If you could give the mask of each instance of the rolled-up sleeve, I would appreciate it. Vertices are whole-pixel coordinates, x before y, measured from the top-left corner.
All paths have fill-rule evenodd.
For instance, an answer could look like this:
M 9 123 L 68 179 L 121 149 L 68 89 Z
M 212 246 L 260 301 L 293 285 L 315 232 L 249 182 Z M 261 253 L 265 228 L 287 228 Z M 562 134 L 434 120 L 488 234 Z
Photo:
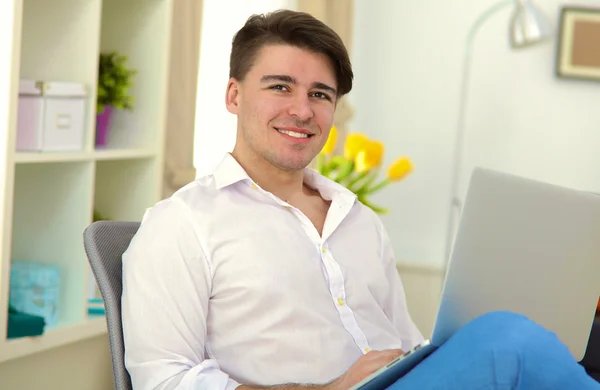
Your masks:
M 240 385 L 219 369 L 216 361 L 205 354 L 207 335 L 206 323 L 212 280 L 210 265 L 201 246 L 187 205 L 178 199 L 167 199 L 145 213 L 141 226 L 123 257 L 122 319 L 125 349 L 125 365 L 131 377 L 134 390 L 169 389 L 185 390 L 200 389 L 232 390 Z

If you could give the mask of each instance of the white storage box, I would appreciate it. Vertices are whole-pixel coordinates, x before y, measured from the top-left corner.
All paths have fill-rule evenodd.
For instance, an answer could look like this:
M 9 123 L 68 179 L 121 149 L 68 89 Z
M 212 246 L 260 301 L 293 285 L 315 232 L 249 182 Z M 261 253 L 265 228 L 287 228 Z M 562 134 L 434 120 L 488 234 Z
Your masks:
M 20 80 L 17 126 L 17 138 L 16 147 L 18 151 L 77 151 L 83 149 L 84 138 L 86 101 L 87 95 L 85 86 L 77 83 L 61 82 L 45 82 L 29 80 Z

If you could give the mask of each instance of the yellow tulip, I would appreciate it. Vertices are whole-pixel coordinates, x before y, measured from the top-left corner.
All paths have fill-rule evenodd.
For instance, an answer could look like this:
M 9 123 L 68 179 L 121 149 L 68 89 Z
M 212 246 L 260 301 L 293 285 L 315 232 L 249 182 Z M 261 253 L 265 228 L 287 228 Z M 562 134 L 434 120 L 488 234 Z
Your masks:
M 410 173 L 411 173 L 413 169 L 413 165 L 410 159 L 406 157 L 401 157 L 391 164 L 387 172 L 387 176 L 390 181 L 397 181 L 401 180 L 406 177 Z
M 321 153 L 328 155 L 332 154 L 335 148 L 337 140 L 338 133 L 337 129 L 334 125 L 330 130 L 327 141 L 326 142 L 322 149 Z
M 351 133 L 347 135 L 344 146 L 344 157 L 350 161 L 354 160 L 359 152 L 363 147 L 364 144 L 368 142 L 368 138 L 364 134 L 356 133 Z
M 376 141 L 367 141 L 363 146 L 356 156 L 355 161 L 355 168 L 356 172 L 361 173 L 365 172 L 380 165 L 382 160 L 384 151 L 384 146 L 382 142 Z

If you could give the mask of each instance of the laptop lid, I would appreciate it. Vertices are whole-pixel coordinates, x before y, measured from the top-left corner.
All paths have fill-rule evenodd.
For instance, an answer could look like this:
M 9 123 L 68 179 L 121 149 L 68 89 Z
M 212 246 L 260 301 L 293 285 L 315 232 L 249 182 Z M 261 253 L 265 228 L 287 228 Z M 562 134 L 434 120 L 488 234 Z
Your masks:
M 561 187 L 487 169 L 476 168 L 472 175 L 445 281 L 432 340 L 434 345 L 441 345 L 457 330 L 471 320 L 490 311 L 505 310 L 523 314 L 557 335 L 579 362 L 584 356 L 600 292 L 600 196 Z

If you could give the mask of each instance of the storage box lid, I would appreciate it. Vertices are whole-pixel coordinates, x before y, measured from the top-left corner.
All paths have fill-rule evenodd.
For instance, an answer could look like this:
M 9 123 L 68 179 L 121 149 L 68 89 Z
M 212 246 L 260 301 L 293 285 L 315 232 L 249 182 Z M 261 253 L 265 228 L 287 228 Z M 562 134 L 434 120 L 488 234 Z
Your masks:
M 25 80 L 21 79 L 19 86 L 19 95 L 36 95 L 41 96 L 43 87 L 43 82 L 40 82 L 32 80 Z
M 69 82 L 48 82 L 24 79 L 20 79 L 19 94 L 22 95 L 44 96 L 77 97 L 84 97 L 88 95 L 84 84 Z

